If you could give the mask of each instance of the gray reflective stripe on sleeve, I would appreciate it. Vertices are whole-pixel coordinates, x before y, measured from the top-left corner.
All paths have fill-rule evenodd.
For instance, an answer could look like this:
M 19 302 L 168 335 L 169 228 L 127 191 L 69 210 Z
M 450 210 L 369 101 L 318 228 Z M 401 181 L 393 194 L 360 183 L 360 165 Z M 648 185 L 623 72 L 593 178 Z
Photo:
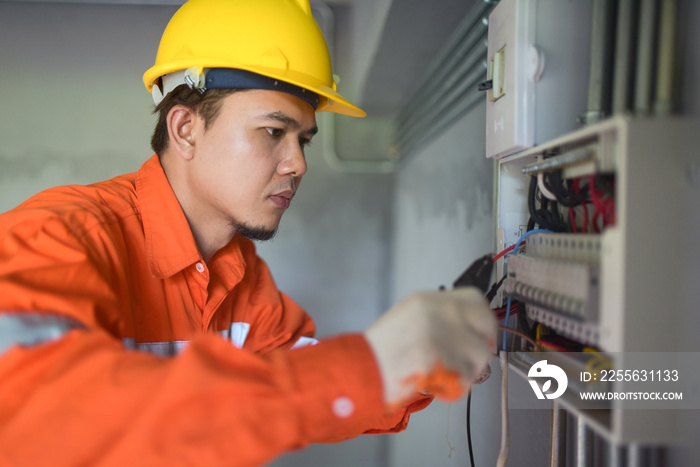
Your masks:
M 143 342 L 136 343 L 134 338 L 123 338 L 122 341 L 125 348 L 131 350 L 135 350 L 152 354 L 164 357 L 174 357 L 186 348 L 190 341 Z M 219 335 L 230 342 L 234 346 L 238 348 L 242 348 L 245 342 L 250 329 L 250 324 L 242 322 L 233 322 L 228 330 L 219 331 Z M 307 337 L 300 337 L 291 349 L 318 344 L 318 340 Z
M 6 311 L 0 313 L 0 353 L 4 352 L 14 345 L 32 346 L 58 339 L 70 331 L 76 329 L 86 329 L 83 324 L 71 318 L 50 313 Z
M 140 351 L 163 357 L 171 357 L 175 356 L 185 349 L 189 345 L 190 341 L 176 341 L 158 342 L 138 343 L 137 344 L 133 338 L 123 338 L 122 343 L 126 349 Z
M 186 348 L 190 341 L 185 341 L 181 340 L 177 341 L 155 342 L 141 342 L 137 343 L 134 338 L 123 338 L 122 343 L 126 349 L 135 350 L 152 354 L 164 357 L 172 357 L 177 355 Z M 242 322 L 233 322 L 228 330 L 219 331 L 219 335 L 230 342 L 236 347 L 241 348 L 245 342 L 250 328 L 250 324 Z
M 310 346 L 318 344 L 319 342 L 318 340 L 314 338 L 307 337 L 301 336 L 297 341 L 292 347 L 291 349 L 296 349 L 298 348 Z

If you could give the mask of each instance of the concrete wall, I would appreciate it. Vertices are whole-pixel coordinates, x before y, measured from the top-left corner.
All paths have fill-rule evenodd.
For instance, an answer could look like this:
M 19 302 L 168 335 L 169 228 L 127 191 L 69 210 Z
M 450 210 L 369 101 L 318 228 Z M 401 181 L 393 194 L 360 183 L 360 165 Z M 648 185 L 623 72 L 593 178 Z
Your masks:
M 153 103 L 141 81 L 141 74 L 153 64 L 155 50 L 163 27 L 174 10 L 170 7 L 129 7 L 82 5 L 50 5 L 0 2 L 0 134 L 0 210 L 6 210 L 37 191 L 56 184 L 92 182 L 137 169 L 150 154 L 149 141 L 154 119 L 150 112 Z

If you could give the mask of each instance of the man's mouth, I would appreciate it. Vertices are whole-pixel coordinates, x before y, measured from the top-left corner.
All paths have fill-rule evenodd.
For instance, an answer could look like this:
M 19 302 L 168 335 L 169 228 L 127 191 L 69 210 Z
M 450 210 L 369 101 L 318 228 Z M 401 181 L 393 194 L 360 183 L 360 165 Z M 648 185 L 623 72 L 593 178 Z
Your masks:
M 286 190 L 279 192 L 269 196 L 269 198 L 276 207 L 284 209 L 288 208 L 294 195 L 295 194 L 293 190 Z

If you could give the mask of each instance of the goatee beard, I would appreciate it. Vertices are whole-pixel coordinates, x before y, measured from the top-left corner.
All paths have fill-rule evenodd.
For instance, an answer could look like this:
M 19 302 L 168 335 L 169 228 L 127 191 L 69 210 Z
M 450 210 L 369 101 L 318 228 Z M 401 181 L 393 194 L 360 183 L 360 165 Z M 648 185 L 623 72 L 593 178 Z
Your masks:
M 258 241 L 267 241 L 272 239 L 276 236 L 278 228 L 271 229 L 267 229 L 262 227 L 253 227 L 244 225 L 231 221 L 231 225 L 234 230 L 239 234 L 251 240 Z

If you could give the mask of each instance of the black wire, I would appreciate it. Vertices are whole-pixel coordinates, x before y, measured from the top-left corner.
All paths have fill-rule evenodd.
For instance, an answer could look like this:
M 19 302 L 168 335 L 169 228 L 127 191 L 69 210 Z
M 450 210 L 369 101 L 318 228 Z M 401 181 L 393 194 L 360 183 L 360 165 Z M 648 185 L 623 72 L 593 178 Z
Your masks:
M 475 467 L 475 464 L 473 456 L 473 452 L 471 436 L 470 416 L 471 400 L 472 394 L 472 390 L 470 390 L 467 397 L 466 420 L 466 427 L 468 447 L 471 465 L 471 467 Z
M 537 209 L 536 204 L 536 199 L 538 190 L 536 177 L 532 177 L 530 183 L 528 194 L 528 206 L 532 220 L 541 227 L 556 232 L 564 232 L 568 231 L 568 227 L 566 223 L 558 222 L 552 218 L 552 214 L 550 210 L 546 209 Z M 547 203 L 543 198 L 542 204 L 547 207 Z
M 556 171 L 545 175 L 544 180 L 545 186 L 554 194 L 560 204 L 566 207 L 574 207 L 589 201 L 588 193 L 589 187 L 586 185 L 580 189 L 581 194 L 574 193 L 569 186 L 564 186 L 566 180 L 563 180 L 561 171 Z
M 506 278 L 505 274 L 499 281 L 494 283 L 486 295 L 486 298 L 489 304 L 494 299 L 499 289 L 502 285 L 504 281 Z
M 545 197 L 542 199 L 541 204 L 543 215 L 543 217 L 547 219 L 555 225 L 560 225 L 564 231 L 569 231 L 568 223 L 562 219 L 561 214 L 559 210 L 558 202 L 549 199 Z
M 595 189 L 609 196 L 614 197 L 614 183 L 615 179 L 614 175 L 599 174 L 594 177 Z

